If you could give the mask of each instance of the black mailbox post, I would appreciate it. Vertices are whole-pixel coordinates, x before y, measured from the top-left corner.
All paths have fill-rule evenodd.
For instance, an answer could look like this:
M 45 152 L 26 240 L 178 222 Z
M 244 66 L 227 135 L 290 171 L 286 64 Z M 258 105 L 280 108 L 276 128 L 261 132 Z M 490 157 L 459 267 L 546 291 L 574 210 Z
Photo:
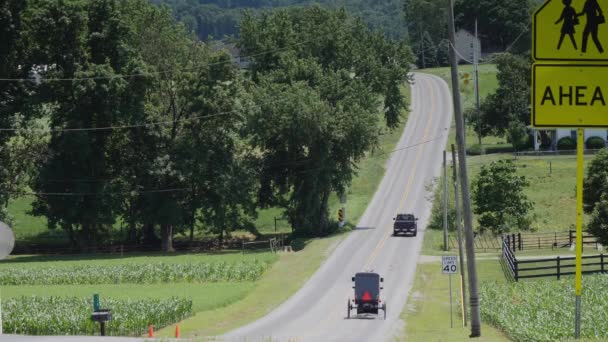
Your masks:
M 101 331 L 101 336 L 105 336 L 105 323 L 112 320 L 112 315 L 111 310 L 105 309 L 99 309 L 92 313 L 91 318 L 92 321 L 99 322 Z

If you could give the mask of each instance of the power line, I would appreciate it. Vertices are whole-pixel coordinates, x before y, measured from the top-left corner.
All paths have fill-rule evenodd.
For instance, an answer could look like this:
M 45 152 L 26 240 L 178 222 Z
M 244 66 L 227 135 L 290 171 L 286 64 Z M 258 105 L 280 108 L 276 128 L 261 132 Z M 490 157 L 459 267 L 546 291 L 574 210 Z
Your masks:
M 75 128 L 38 129 L 8 128 L 0 128 L 0 132 L 14 132 L 24 130 L 32 132 L 48 133 L 55 132 L 71 132 L 94 131 L 102 131 L 122 129 L 136 128 L 171 124 L 190 121 L 200 120 L 208 118 L 228 115 L 233 114 L 238 114 L 238 111 L 234 110 L 232 111 L 222 112 L 215 114 L 203 115 L 180 119 L 144 123 L 140 124 L 126 125 L 115 126 L 97 127 Z
M 13 191 L 8 193 L 15 195 L 26 196 L 75 196 L 102 196 L 109 195 L 132 194 L 162 193 L 181 192 L 187 192 L 192 190 L 189 188 L 173 188 L 171 189 L 162 189 L 143 191 L 131 191 L 109 192 L 93 193 L 95 192 L 31 192 Z M 423 141 L 410 145 L 392 150 L 388 152 L 380 153 L 377 155 L 382 155 L 391 154 L 409 149 L 433 142 L 446 136 L 444 133 L 431 139 Z M 320 166 L 319 168 L 315 168 L 297 171 L 295 173 L 299 174 L 312 172 L 324 169 Z M 276 165 L 290 165 L 286 163 L 280 163 Z M 301 162 L 295 161 L 293 165 L 299 164 Z M 112 180 L 104 180 L 108 182 Z M 73 182 L 80 181 L 77 180 Z
M 109 192 L 44 192 L 33 192 L 13 191 L 8 193 L 16 195 L 25 196 L 98 196 L 128 194 L 137 194 L 161 193 L 180 192 L 186 192 L 192 190 L 188 188 L 173 188 L 171 189 L 159 189 L 155 190 L 133 191 Z

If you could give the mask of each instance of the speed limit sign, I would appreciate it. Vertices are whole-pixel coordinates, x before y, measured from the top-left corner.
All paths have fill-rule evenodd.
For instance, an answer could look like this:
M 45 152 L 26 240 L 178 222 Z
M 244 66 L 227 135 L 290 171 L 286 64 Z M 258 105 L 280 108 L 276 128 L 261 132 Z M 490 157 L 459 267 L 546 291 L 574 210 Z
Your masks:
M 445 274 L 456 274 L 458 269 L 457 264 L 457 256 L 442 256 L 442 273 Z

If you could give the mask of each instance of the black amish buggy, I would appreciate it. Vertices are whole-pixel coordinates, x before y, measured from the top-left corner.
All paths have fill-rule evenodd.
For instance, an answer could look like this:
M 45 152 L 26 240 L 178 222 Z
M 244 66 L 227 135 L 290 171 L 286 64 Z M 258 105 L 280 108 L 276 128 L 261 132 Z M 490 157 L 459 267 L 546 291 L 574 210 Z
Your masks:
M 347 304 L 347 317 L 350 318 L 350 313 L 352 309 L 356 309 L 358 314 L 378 314 L 379 309 L 383 310 L 384 314 L 384 319 L 386 319 L 386 304 L 380 300 L 380 290 L 383 289 L 379 284 L 384 281 L 377 273 L 365 272 L 359 272 L 351 280 L 356 284 L 353 286 L 355 297 L 351 301 L 350 297 Z

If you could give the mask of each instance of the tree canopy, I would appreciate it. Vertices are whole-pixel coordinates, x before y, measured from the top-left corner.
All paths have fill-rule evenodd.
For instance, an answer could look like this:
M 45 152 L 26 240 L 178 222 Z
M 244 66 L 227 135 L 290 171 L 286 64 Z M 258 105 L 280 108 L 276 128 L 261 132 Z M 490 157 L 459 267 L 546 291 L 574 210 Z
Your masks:
M 314 234 L 326 234 L 328 230 L 328 200 L 331 192 L 344 193 L 356 170 L 356 163 L 377 144 L 379 95 L 384 97 L 384 118 L 389 127 L 396 127 L 400 120 L 400 113 L 406 104 L 399 88 L 409 72 L 410 51 L 404 44 L 392 44 L 380 34 L 369 31 L 361 21 L 350 18 L 344 10 L 332 11 L 317 6 L 301 10 L 281 10 L 259 16 L 247 13 L 241 25 L 239 47 L 248 55 L 252 55 L 249 71 L 254 82 L 253 93 L 257 103 L 261 104 L 260 111 L 253 114 L 249 127 L 253 146 L 261 151 L 262 178 L 260 184 L 260 202 L 266 204 L 278 204 L 285 207 L 291 223 L 297 230 Z M 278 47 L 275 52 L 263 53 L 269 46 Z M 287 46 L 296 47 L 287 51 L 280 49 Z
M 145 0 L 53 1 L 30 1 L 26 3 L 3 2 L 0 8 L 0 21 L 5 24 L 2 39 L 0 77 L 16 80 L 0 82 L 0 127 L 9 130 L 0 134 L 0 202 L 4 210 L 9 199 L 30 191 L 34 199 L 31 213 L 47 218 L 50 228 L 64 230 L 73 245 L 88 251 L 112 241 L 152 245 L 171 252 L 175 233 L 189 234 L 192 240 L 196 231 L 214 234 L 221 241 L 237 229 L 257 233 L 252 222 L 260 208 L 271 206 L 284 208 L 298 234 L 321 235 L 329 233 L 328 198 L 332 192 L 345 193 L 357 169 L 357 162 L 375 148 L 381 126 L 397 127 L 406 104 L 400 88 L 407 81 L 411 54 L 406 43 L 395 43 L 343 11 L 313 7 L 302 10 L 283 10 L 245 15 L 237 45 L 251 57 L 249 70 L 241 70 L 227 51 L 196 39 L 183 24 L 176 22 L 169 8 L 153 6 Z

